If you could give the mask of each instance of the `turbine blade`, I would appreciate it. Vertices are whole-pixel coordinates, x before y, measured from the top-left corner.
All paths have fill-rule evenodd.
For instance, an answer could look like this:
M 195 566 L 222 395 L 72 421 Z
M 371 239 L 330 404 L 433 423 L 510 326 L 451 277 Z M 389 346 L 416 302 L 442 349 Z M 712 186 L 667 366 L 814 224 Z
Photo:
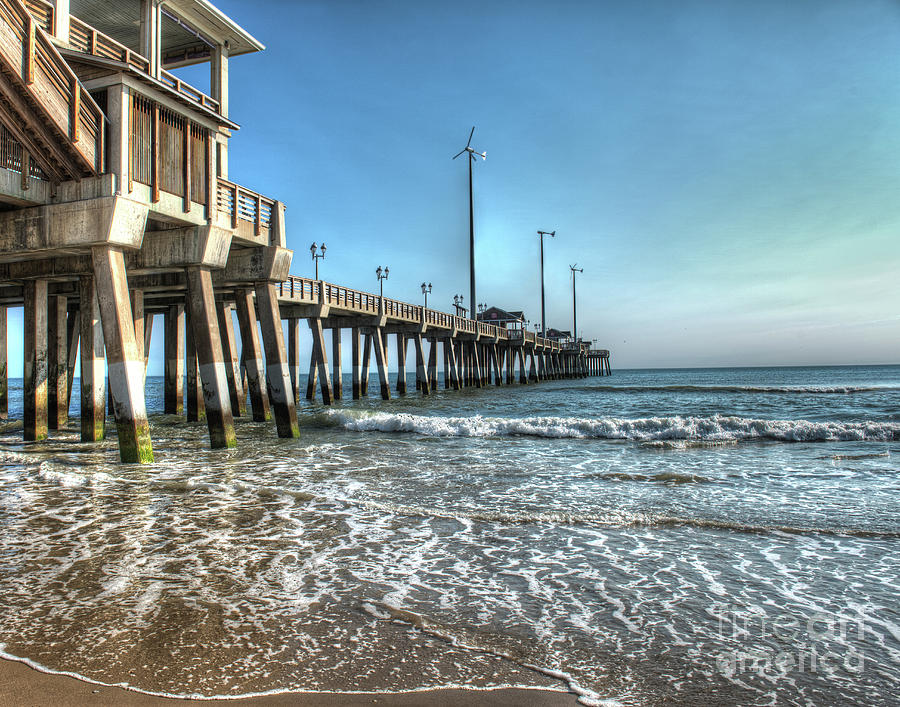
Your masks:
M 475 126 L 473 126 L 471 130 L 470 135 L 467 142 L 466 148 L 468 148 L 470 145 L 473 134 L 474 134 Z
M 463 149 L 452 158 L 453 159 L 455 160 L 457 158 L 465 152 L 466 152 L 466 149 Z

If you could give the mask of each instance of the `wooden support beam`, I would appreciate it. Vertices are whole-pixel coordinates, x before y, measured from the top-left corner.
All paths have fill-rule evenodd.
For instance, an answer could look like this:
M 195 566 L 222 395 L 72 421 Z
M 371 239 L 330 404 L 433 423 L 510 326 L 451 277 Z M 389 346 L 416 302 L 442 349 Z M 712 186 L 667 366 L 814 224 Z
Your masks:
M 23 383 L 24 433 L 24 441 L 36 441 L 46 439 L 48 435 L 48 420 L 47 399 L 48 377 L 47 332 L 48 284 L 46 280 L 27 280 L 24 285 L 24 379 Z
M 454 390 L 460 390 L 461 388 L 460 374 L 458 366 L 458 361 L 457 352 L 452 338 L 445 340 L 444 345 L 448 355 L 449 362 L 450 384 Z
M 236 441 L 226 367 L 221 342 L 217 309 L 210 270 L 202 267 L 187 267 L 188 300 L 194 345 L 199 365 L 203 399 L 210 439 L 212 449 L 236 447 Z
M 104 344 L 99 305 L 93 276 L 82 276 L 79 283 L 80 313 L 80 376 L 81 398 L 81 441 L 86 442 L 101 441 L 105 435 L 105 408 L 106 402 L 105 379 Z
M 316 317 L 308 318 L 308 322 L 312 337 L 312 358 L 316 361 L 317 372 L 321 382 L 321 392 L 323 404 L 327 405 L 331 405 L 333 401 L 333 391 L 328 366 L 327 353 L 325 348 L 324 335 L 321 318 Z
M 143 338 L 140 352 L 136 343 L 123 254 L 120 248 L 103 246 L 92 249 L 93 268 L 101 314 L 108 365 L 109 379 L 113 398 L 121 461 L 133 463 L 148 463 L 153 461 L 153 455 L 143 389 Z
M 155 203 L 159 202 L 160 198 L 160 128 L 159 105 L 155 101 L 152 103 L 151 124 L 151 201 Z
M 407 391 L 407 378 L 406 369 L 407 347 L 407 339 L 405 335 L 399 332 L 396 334 L 397 350 L 397 359 L 398 367 L 396 388 L 399 395 L 405 395 Z
M 183 414 L 184 350 L 185 315 L 183 304 L 170 305 L 164 314 L 164 348 L 165 352 L 164 375 L 164 410 L 166 414 L 177 415 Z
M 430 389 L 426 365 L 424 356 L 422 335 L 417 333 L 414 337 L 414 341 L 416 360 L 416 371 L 417 379 L 420 385 L 420 389 L 423 395 L 429 395 Z
M 450 347 L 450 339 L 445 339 L 442 344 L 444 376 L 444 389 L 450 389 L 451 385 Z
M 437 390 L 437 353 L 438 343 L 437 339 L 433 338 L 430 341 L 428 365 L 428 369 L 427 374 L 429 385 L 432 391 Z
M 67 379 L 68 369 L 67 340 L 67 314 L 68 304 L 66 296 L 49 296 L 48 301 L 47 324 L 48 379 L 47 402 L 48 427 L 52 430 L 62 429 L 66 426 L 68 419 L 68 388 Z
M 338 326 L 332 329 L 332 355 L 334 400 L 341 400 L 343 396 L 341 359 L 342 354 L 341 330 Z
M 265 352 L 267 383 L 279 438 L 298 438 L 300 433 L 293 391 L 291 383 L 276 285 L 270 282 L 259 282 L 256 287 L 256 293 Z
M 4 306 L 0 306 L 0 419 L 4 420 L 8 419 L 8 372 L 7 313 L 7 308 Z
M 361 399 L 362 381 L 362 371 L 360 341 L 360 327 L 351 327 L 351 348 L 352 370 L 352 399 L 355 400 Z
M 318 363 L 314 347 L 311 351 L 309 371 L 308 372 L 308 376 L 306 396 L 307 400 L 312 401 L 315 399 L 315 391 L 317 387 L 318 375 Z
M 191 135 L 191 124 L 190 120 L 184 120 L 183 143 L 183 160 L 182 167 L 184 191 L 182 209 L 184 213 L 189 213 L 191 208 L 192 178 L 192 163 L 193 141 Z
M 390 400 L 390 383 L 388 375 L 385 342 L 386 336 L 380 328 L 375 328 L 372 338 L 374 346 L 376 362 L 380 381 L 381 395 L 383 400 Z
M 246 395 L 243 383 L 232 314 L 233 306 L 229 303 L 218 303 L 217 312 L 221 342 L 232 413 L 233 417 L 246 416 Z
M 185 366 L 186 374 L 185 397 L 186 418 L 188 422 L 197 422 L 205 418 L 205 409 L 199 373 L 199 364 L 195 339 L 193 333 L 195 325 L 193 321 L 189 298 L 185 298 Z
M 236 307 L 242 343 L 242 361 L 247 377 L 247 385 L 250 396 L 253 420 L 259 422 L 271 419 L 269 400 L 265 383 L 265 372 L 263 366 L 262 351 L 257 323 L 256 309 L 252 291 L 238 288 L 235 292 Z
M 36 24 L 32 16 L 29 12 L 27 15 L 26 34 L 26 40 L 23 47 L 24 52 L 23 63 L 23 80 L 25 84 L 29 86 L 34 83 L 34 73 L 36 42 Z
M 300 319 L 296 317 L 288 318 L 288 362 L 294 398 L 295 402 L 299 402 L 300 369 Z
M 370 363 L 373 345 L 373 334 L 369 332 L 364 334 L 363 349 L 363 354 L 361 371 L 360 390 L 362 398 L 367 397 L 368 392 L 370 369 Z
M 483 374 L 481 368 L 481 363 L 479 355 L 479 345 L 474 341 L 471 345 L 472 375 L 473 381 L 475 386 L 480 389 L 483 385 Z
M 499 353 L 497 344 L 491 344 L 491 356 L 494 372 L 494 381 L 496 386 L 502 386 L 502 374 Z

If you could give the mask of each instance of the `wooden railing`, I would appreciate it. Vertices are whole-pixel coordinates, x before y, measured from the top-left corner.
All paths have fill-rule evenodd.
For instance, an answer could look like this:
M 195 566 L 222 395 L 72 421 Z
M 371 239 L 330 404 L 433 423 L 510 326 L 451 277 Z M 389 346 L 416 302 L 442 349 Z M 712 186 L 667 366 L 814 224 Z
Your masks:
M 277 286 L 280 298 L 300 303 L 325 304 L 355 313 L 375 315 L 384 314 L 391 319 L 416 324 L 424 323 L 430 327 L 466 334 L 477 334 L 482 337 L 496 338 L 500 341 L 529 343 L 555 351 L 561 350 L 558 343 L 538 336 L 533 332 L 526 332 L 523 338 L 523 329 L 510 329 L 435 310 L 389 298 L 382 298 L 378 295 L 329 283 L 296 276 L 291 276 Z
M 131 50 L 115 40 L 73 16 L 70 19 L 69 39 L 70 47 L 75 50 L 94 56 L 115 60 L 129 65 L 141 72 L 149 74 L 150 70 L 150 61 L 140 54 Z
M 41 0 L 24 0 L 24 4 L 26 8 L 38 24 L 39 27 L 49 34 L 53 33 L 54 7 L 51 3 Z
M 42 110 L 74 146 L 85 162 L 80 171 L 97 173 L 104 171 L 103 156 L 104 115 L 50 40 L 43 26 L 52 19 L 52 15 L 48 18 L 39 5 L 34 5 L 39 15 L 37 19 L 19 0 L 0 0 L 0 51 L 7 66 L 29 90 Z
M 164 69 L 160 70 L 160 81 L 171 88 L 177 93 L 187 98 L 193 102 L 218 114 L 220 110 L 220 102 L 208 96 Z
M 31 160 L 29 155 L 20 142 L 14 138 L 5 125 L 0 125 L 0 167 L 23 174 L 23 189 L 27 188 L 26 178 L 30 177 L 47 181 L 47 176 L 39 166 Z
M 220 213 L 227 215 L 230 219 L 232 229 L 238 229 L 242 222 L 252 224 L 254 236 L 260 236 L 270 231 L 276 202 L 246 188 L 224 179 L 218 177 L 217 192 L 217 207 Z
M 130 100 L 129 123 L 129 180 L 151 186 L 150 200 L 154 203 L 159 201 L 161 191 L 181 197 L 184 213 L 190 212 L 192 202 L 206 205 L 210 203 L 211 180 L 212 138 L 208 130 L 184 116 L 145 97 L 132 92 Z M 207 219 L 211 215 L 207 209 Z
M 151 75 L 150 61 L 139 53 L 132 50 L 79 19 L 71 16 L 70 21 L 69 42 L 72 49 L 94 56 L 110 59 L 124 63 L 141 73 Z M 220 110 L 219 102 L 166 70 L 161 69 L 158 80 L 184 98 L 201 107 L 219 114 Z M 40 4 L 41 0 L 28 0 L 32 3 Z

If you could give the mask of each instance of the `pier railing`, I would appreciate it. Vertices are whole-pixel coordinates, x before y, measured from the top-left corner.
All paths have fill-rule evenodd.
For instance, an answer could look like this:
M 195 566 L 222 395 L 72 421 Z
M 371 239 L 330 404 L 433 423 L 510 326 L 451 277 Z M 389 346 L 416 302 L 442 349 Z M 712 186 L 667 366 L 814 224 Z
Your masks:
M 280 299 L 307 304 L 324 304 L 351 313 L 374 315 L 384 314 L 391 320 L 413 324 L 425 324 L 430 327 L 486 338 L 495 338 L 499 341 L 532 345 L 554 351 L 560 351 L 560 344 L 520 329 L 509 329 L 496 325 L 482 322 L 390 298 L 330 283 L 297 276 L 291 276 L 277 286 Z
M 6 25 L 6 32 L 0 43 L 0 51 L 7 66 L 30 91 L 43 110 L 59 131 L 68 138 L 92 172 L 102 172 L 104 167 L 104 152 L 103 137 L 105 116 L 51 41 L 43 27 L 52 21 L 52 8 L 48 10 L 34 1 L 24 5 L 16 0 L 1 0 L 0 13 Z
M 130 49 L 114 39 L 74 16 L 70 16 L 69 31 L 69 45 L 71 49 L 93 56 L 119 61 L 140 73 L 150 76 L 171 89 L 181 97 L 198 106 L 220 114 L 220 105 L 218 101 L 167 71 L 161 68 L 159 77 L 152 77 L 150 61 L 141 54 Z M 24 5 L 39 27 L 49 34 L 53 33 L 54 6 L 45 0 L 24 0 Z
M 217 203 L 218 217 L 226 220 L 223 225 L 237 231 L 239 235 L 249 240 L 259 240 L 263 244 L 282 245 L 281 240 L 284 234 L 277 233 L 275 227 L 276 201 L 244 187 L 219 177 L 217 183 Z

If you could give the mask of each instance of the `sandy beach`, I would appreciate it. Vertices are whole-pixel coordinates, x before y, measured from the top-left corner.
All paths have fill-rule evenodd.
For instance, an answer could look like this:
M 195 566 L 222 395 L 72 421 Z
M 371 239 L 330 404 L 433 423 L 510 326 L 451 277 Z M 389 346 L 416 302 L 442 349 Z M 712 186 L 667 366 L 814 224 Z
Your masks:
M 574 694 L 544 690 L 514 689 L 477 690 L 443 689 L 436 690 L 390 694 L 382 693 L 288 693 L 235 700 L 222 700 L 222 702 L 256 705 L 300 705 L 304 707 L 356 707 L 378 705 L 386 707 L 399 706 L 428 705 L 436 707 L 451 706 L 488 705 L 494 707 L 557 707 L 577 705 L 577 700 Z M 194 704 L 209 701 L 161 698 L 116 687 L 99 686 L 66 676 L 42 673 L 24 664 L 7 660 L 0 660 L 0 707 L 50 705 L 61 707 L 88 705 L 122 705 L 137 706 Z

